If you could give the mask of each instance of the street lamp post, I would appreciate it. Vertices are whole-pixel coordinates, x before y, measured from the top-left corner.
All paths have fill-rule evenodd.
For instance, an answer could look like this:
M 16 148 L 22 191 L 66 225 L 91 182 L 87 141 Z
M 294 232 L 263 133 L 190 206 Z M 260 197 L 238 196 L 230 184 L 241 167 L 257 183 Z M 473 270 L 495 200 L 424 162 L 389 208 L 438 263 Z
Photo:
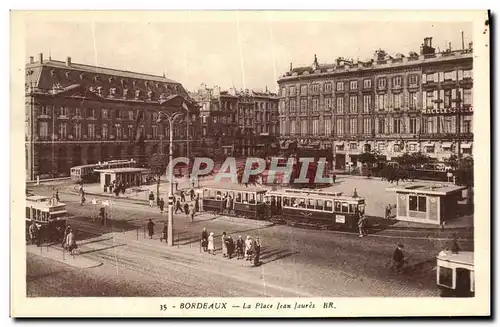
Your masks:
M 184 116 L 182 113 L 178 112 L 171 114 L 162 111 L 159 112 L 157 123 L 161 121 L 162 114 L 167 120 L 169 124 L 169 163 L 167 168 L 168 170 L 167 172 L 169 181 L 168 192 L 168 214 L 167 237 L 167 243 L 169 246 L 173 246 L 173 203 L 172 199 L 173 193 L 173 167 L 172 163 L 173 159 L 173 125 L 177 118 Z

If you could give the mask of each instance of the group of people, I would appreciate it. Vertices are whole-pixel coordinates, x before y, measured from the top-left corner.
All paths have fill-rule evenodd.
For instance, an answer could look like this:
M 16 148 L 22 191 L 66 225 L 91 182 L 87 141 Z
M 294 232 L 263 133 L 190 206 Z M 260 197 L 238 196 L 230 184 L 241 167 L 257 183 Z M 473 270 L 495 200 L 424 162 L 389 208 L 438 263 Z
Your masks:
M 222 251 L 223 258 L 231 259 L 235 256 L 238 260 L 242 259 L 253 262 L 254 267 L 260 265 L 260 260 L 261 242 L 259 236 L 252 240 L 251 236 L 247 236 L 245 240 L 240 235 L 236 241 L 229 235 L 224 231 L 221 237 Z M 213 232 L 208 233 L 207 229 L 205 227 L 202 232 L 201 243 L 204 252 L 208 252 L 208 254 L 215 255 L 215 237 Z
M 109 189 L 109 193 L 114 193 L 117 197 L 120 193 L 125 194 L 126 189 L 130 187 L 129 183 L 127 183 L 112 181 L 109 185 L 107 184 L 104 185 L 104 193 L 107 193 Z

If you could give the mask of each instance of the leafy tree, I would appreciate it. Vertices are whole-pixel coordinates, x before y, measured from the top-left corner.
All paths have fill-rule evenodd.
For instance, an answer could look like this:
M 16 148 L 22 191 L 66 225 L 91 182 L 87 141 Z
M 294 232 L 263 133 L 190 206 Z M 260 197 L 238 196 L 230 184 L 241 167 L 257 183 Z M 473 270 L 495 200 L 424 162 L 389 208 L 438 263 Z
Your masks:
M 159 192 L 160 180 L 161 176 L 165 174 L 168 164 L 169 156 L 166 154 L 156 153 L 152 155 L 152 156 L 149 160 L 148 164 L 148 168 L 151 172 L 151 175 L 154 176 L 157 181 L 157 193 L 156 197 L 158 202 L 159 196 Z
M 455 156 L 451 156 L 449 162 L 454 170 L 455 175 L 457 180 L 456 181 L 458 185 L 464 185 L 462 186 L 472 187 L 474 184 L 474 161 L 472 157 L 464 157 L 459 159 Z
M 425 164 L 429 162 L 431 158 L 427 155 L 421 152 L 416 152 L 409 154 L 410 153 L 405 153 L 398 157 L 394 158 L 394 160 L 398 162 L 402 167 L 410 167 L 415 166 L 416 168 L 420 168 L 420 166 Z

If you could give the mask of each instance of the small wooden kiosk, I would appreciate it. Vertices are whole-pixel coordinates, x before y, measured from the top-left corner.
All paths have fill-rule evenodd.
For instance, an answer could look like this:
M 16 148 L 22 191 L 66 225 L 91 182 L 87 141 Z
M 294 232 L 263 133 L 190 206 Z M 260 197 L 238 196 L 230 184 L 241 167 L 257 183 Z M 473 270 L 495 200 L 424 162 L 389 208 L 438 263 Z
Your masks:
M 413 184 L 409 185 L 403 185 L 387 188 L 386 191 L 397 193 L 397 198 L 396 219 L 403 221 L 407 221 L 439 225 L 444 221 L 456 218 L 458 215 L 458 201 L 462 200 L 462 191 L 466 188 L 449 184 Z
M 100 184 L 103 189 L 105 185 L 110 185 L 114 181 L 117 183 L 127 183 L 131 186 L 138 186 L 143 184 L 143 174 L 149 170 L 144 168 L 140 168 L 126 167 L 128 168 L 123 168 L 95 170 L 93 171 L 100 173 Z

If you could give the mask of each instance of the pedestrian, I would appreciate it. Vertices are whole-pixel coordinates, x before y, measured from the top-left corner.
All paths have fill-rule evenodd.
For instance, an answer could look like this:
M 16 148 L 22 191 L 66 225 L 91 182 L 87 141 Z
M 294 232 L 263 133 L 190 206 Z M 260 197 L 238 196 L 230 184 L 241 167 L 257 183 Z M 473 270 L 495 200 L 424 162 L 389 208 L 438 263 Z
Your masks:
M 332 178 L 333 180 L 333 184 L 337 183 L 336 182 L 336 174 L 333 174 Z
M 209 236 L 206 228 L 203 228 L 201 240 L 201 245 L 205 253 L 206 251 L 207 253 L 208 243 L 208 236 Z
M 185 216 L 189 215 L 189 205 L 186 201 L 184 204 L 184 213 L 187 215 Z
M 232 237 L 229 235 L 227 235 L 225 242 L 226 240 L 227 253 L 228 259 L 231 259 L 233 257 L 234 251 L 234 243 Z
M 155 199 L 153 192 L 154 191 L 150 191 L 149 198 L 149 206 L 152 207 L 153 207 L 154 203 L 154 199 Z
M 56 189 L 55 198 L 57 201 L 58 203 L 60 201 L 58 189 L 57 191 Z
M 114 184 L 110 184 L 112 185 L 109 185 L 109 193 L 112 194 L 113 192 Z
M 393 263 L 395 268 L 398 273 L 402 271 L 404 264 L 406 261 L 403 251 L 402 251 L 404 247 L 402 243 L 398 244 L 393 254 Z
M 453 239 L 451 251 L 454 254 L 458 254 L 461 250 L 461 249 L 458 243 L 456 235 L 454 233 L 453 238 Z
M 361 214 L 359 219 L 358 221 L 359 237 L 363 237 L 367 235 L 366 232 L 366 216 L 365 218 L 364 214 Z
M 178 214 L 176 213 L 180 210 L 182 212 L 181 204 L 179 200 L 176 201 L 176 206 L 175 213 Z
M 199 212 L 199 193 L 197 193 L 196 196 L 194 203 L 194 210 L 195 212 Z
M 195 195 L 194 186 L 190 191 L 190 196 L 192 202 L 195 198 Z
M 149 219 L 148 224 L 147 222 L 148 234 L 150 238 L 151 239 L 152 239 L 154 234 L 154 227 L 155 225 L 153 221 L 151 220 L 153 219 Z
M 386 219 L 390 219 L 391 217 L 391 213 L 392 209 L 390 204 L 389 203 L 386 207 L 385 211 L 385 215 Z
M 35 244 L 37 239 L 38 228 L 37 228 L 35 223 L 33 220 L 31 224 L 29 227 L 29 237 L 31 244 Z
M 164 224 L 163 230 L 163 234 L 161 238 L 160 236 L 160 241 L 161 243 L 163 239 L 164 239 L 167 244 L 168 238 L 168 224 L 167 220 Z
M 82 206 L 85 202 L 86 201 L 84 192 L 82 190 L 81 197 L 81 201 L 80 205 Z
M 180 191 L 181 201 L 184 202 L 186 201 L 184 191 L 182 190 Z
M 215 255 L 215 249 L 214 238 L 214 234 L 215 233 L 211 232 L 208 237 L 208 253 L 211 254 Z
M 253 243 L 251 237 L 249 236 L 247 236 L 245 243 L 245 257 L 247 261 L 250 261 L 253 253 L 252 252 L 252 247 Z
M 222 235 L 221 239 L 222 243 L 222 251 L 223 257 L 227 257 L 227 249 L 226 236 L 226 232 L 223 232 Z
M 67 247 L 70 254 L 74 254 L 74 250 L 78 249 L 77 248 L 76 240 L 72 228 L 69 228 L 69 231 L 66 237 L 66 241 L 65 243 Z
M 226 205 L 227 213 L 230 214 L 232 209 L 232 199 L 230 195 L 229 194 L 226 198 Z
M 256 239 L 253 244 L 254 258 L 254 266 L 256 266 L 260 265 L 260 256 L 261 244 L 259 236 L 257 236 Z
M 190 216 L 191 222 L 194 222 L 195 210 L 194 205 L 191 205 L 190 208 Z
M 178 182 L 176 179 L 175 184 L 175 190 L 178 191 Z
M 160 213 L 163 214 L 164 208 L 164 202 L 163 198 L 161 198 L 159 203 Z
M 244 258 L 244 250 L 245 246 L 244 239 L 243 241 L 241 234 L 236 241 L 237 259 L 239 260 Z

